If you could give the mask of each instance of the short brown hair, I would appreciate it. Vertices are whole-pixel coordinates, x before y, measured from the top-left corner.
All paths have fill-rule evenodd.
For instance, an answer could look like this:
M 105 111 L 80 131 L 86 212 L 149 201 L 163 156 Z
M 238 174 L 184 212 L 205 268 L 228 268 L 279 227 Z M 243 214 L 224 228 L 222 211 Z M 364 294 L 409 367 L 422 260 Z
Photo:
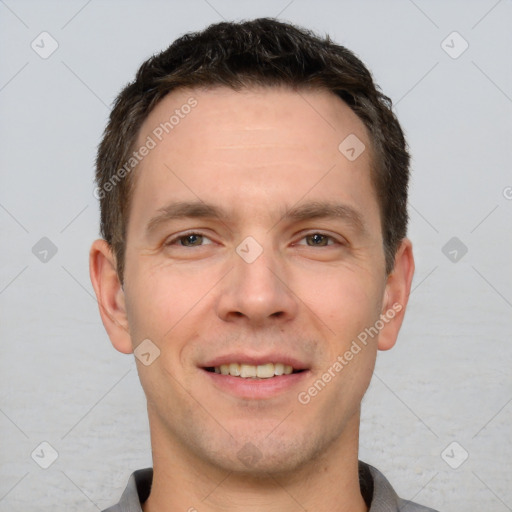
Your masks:
M 332 42 L 329 37 L 322 38 L 307 30 L 269 18 L 263 18 L 240 23 L 224 22 L 212 25 L 200 32 L 186 34 L 178 39 L 167 49 L 144 62 L 138 71 L 135 80 L 127 85 L 117 97 L 99 148 L 96 163 L 97 196 L 100 200 L 102 236 L 111 246 L 115 256 L 119 278 L 123 280 L 125 237 L 133 185 L 133 173 L 119 171 L 130 158 L 142 124 L 152 110 L 163 97 L 177 88 L 224 86 L 237 90 L 252 86 L 288 86 L 294 89 L 316 88 L 331 91 L 344 101 L 364 123 L 370 135 L 374 157 L 372 177 L 379 202 L 387 273 L 392 272 L 396 251 L 407 230 L 407 198 L 409 175 L 409 156 L 403 132 L 391 108 L 391 100 L 380 92 L 367 68 L 351 51 Z

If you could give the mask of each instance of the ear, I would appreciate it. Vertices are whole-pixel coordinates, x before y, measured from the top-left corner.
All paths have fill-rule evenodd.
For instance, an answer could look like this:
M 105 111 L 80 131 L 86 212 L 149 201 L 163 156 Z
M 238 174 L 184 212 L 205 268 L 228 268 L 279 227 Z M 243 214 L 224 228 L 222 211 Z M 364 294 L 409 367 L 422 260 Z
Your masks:
M 409 239 L 404 239 L 396 253 L 394 267 L 387 279 L 384 295 L 383 305 L 381 313 L 381 318 L 384 324 L 379 334 L 378 347 L 379 350 L 388 350 L 394 346 L 403 320 L 410 293 L 411 286 L 414 273 L 414 259 L 412 249 L 412 244 Z
M 115 257 L 109 244 L 104 240 L 100 239 L 95 241 L 92 245 L 89 258 L 89 267 L 92 284 L 96 295 L 103 324 L 114 347 L 122 353 L 132 353 L 133 349 L 129 332 L 126 312 L 124 292 L 117 273 Z

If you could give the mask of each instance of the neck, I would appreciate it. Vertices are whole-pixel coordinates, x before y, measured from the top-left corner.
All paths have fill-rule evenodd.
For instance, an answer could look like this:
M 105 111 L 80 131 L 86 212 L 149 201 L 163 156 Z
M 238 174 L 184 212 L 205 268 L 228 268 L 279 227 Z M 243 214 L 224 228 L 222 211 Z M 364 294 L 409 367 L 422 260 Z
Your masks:
M 367 512 L 367 508 L 360 492 L 357 455 L 358 443 L 359 415 L 349 421 L 342 435 L 315 459 L 289 473 L 268 473 L 261 474 L 239 473 L 212 466 L 188 451 L 182 444 L 174 443 L 156 423 L 150 420 L 153 451 L 153 480 L 150 497 L 143 505 L 143 512 L 169 512 L 177 510 L 192 512 L 236 512 L 241 511 L 290 512 L 300 510 L 314 510 L 318 512 Z

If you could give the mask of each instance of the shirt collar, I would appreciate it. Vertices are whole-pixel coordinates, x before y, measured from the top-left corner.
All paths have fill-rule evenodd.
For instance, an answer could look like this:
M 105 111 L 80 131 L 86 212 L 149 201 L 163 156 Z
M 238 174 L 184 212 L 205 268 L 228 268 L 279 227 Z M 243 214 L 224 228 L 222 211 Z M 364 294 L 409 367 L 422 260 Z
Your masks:
M 436 512 L 431 509 L 400 499 L 389 482 L 379 470 L 359 460 L 359 476 L 362 495 L 369 508 L 369 512 L 397 512 L 404 509 L 411 512 Z M 104 511 L 105 512 L 142 512 L 141 504 L 149 497 L 152 482 L 153 472 L 153 468 L 146 468 L 134 472 L 131 476 L 118 504 Z

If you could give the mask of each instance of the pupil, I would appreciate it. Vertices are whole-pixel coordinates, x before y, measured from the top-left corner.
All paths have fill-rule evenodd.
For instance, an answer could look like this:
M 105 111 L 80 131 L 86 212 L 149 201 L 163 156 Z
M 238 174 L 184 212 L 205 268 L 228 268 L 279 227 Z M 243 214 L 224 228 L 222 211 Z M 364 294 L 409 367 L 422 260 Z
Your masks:
M 199 235 L 192 234 L 186 236 L 183 241 L 185 246 L 192 246 L 197 245 L 201 242 L 201 238 L 203 238 Z
M 319 234 L 315 234 L 310 236 L 311 245 L 325 245 L 325 237 L 322 235 Z

